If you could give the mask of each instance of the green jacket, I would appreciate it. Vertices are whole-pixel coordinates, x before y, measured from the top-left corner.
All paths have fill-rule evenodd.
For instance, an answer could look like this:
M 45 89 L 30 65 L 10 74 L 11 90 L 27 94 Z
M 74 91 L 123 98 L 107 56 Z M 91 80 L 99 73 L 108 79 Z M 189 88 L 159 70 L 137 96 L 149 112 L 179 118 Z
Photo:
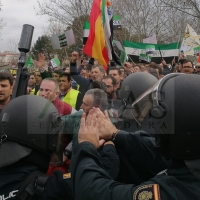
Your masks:
M 78 134 L 80 126 L 80 122 L 83 112 L 83 110 L 79 110 L 81 111 L 78 111 L 72 114 L 65 116 L 62 117 L 63 123 L 63 134 L 68 134 L 73 135 L 73 147 L 77 145 L 78 143 Z

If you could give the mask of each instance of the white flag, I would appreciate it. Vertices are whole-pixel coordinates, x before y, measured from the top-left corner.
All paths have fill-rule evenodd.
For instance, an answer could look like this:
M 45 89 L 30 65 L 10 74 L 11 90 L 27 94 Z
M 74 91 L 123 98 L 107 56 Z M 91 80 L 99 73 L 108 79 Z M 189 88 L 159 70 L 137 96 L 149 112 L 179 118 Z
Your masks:
M 192 28 L 189 24 L 187 24 L 184 35 L 184 37 L 181 44 L 180 51 L 183 51 L 184 53 L 184 55 L 192 55 L 193 57 L 194 53 L 194 48 L 200 46 L 200 40 L 198 35 L 197 34 Z

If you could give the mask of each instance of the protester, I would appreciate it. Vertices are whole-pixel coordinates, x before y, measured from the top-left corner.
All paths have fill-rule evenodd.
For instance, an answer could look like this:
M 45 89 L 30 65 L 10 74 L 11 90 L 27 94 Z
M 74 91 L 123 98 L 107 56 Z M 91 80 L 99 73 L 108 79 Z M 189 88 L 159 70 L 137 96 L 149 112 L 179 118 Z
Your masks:
M 8 104 L 11 98 L 12 93 L 13 89 L 13 76 L 10 74 L 6 72 L 0 72 L 0 113 L 4 107 Z

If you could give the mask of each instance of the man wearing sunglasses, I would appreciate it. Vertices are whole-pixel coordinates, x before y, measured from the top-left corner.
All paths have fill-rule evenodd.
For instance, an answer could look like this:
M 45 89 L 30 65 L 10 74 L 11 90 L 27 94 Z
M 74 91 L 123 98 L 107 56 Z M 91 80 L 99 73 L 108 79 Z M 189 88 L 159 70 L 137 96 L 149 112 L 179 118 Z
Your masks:
M 197 75 L 198 73 L 200 76 L 200 63 L 197 63 L 195 67 L 195 71 Z

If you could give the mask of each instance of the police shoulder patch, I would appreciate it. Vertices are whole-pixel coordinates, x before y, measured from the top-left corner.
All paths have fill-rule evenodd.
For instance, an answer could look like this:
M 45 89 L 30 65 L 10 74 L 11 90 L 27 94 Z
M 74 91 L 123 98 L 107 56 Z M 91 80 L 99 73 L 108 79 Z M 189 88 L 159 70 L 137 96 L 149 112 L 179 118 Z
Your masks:
M 63 174 L 63 179 L 66 179 L 71 178 L 71 173 L 67 173 Z
M 133 200 L 161 200 L 160 195 L 159 189 L 159 185 L 157 184 L 150 184 L 141 186 L 134 192 L 133 196 Z

